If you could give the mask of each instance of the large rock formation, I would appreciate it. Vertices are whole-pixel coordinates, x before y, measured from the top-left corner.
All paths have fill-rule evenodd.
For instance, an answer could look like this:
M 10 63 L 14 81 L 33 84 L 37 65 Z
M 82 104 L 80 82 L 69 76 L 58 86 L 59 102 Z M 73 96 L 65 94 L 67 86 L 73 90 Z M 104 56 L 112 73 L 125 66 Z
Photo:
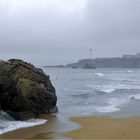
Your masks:
M 36 68 L 32 65 L 21 60 L 11 59 L 12 60 L 4 61 L 0 61 L 0 108 L 4 111 L 8 113 L 13 117 L 16 119 L 20 119 L 21 120 L 27 118 L 37 117 L 42 114 L 45 114 L 53 112 L 57 112 L 56 101 L 57 103 L 57 98 L 55 93 L 55 89 L 52 84 L 48 76 L 40 69 Z

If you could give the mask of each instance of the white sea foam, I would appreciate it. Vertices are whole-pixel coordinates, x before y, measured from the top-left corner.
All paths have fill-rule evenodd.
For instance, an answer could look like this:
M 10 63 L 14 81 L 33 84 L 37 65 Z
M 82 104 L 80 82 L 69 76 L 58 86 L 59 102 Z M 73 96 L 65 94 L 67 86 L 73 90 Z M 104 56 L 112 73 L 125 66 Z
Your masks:
M 113 112 L 120 111 L 120 108 L 119 108 L 112 106 L 101 106 L 103 107 L 99 106 L 96 106 L 95 109 L 97 112 L 102 113 L 109 113 Z
M 124 104 L 128 103 L 130 101 L 126 98 L 112 98 L 108 100 L 109 105 L 116 106 L 116 107 L 121 105 Z
M 140 87 L 139 85 L 134 85 L 131 83 L 127 85 L 126 84 L 114 83 L 114 84 L 100 85 L 95 86 L 91 84 L 88 84 L 87 87 L 93 88 L 93 89 L 107 93 L 112 93 L 117 90 L 124 89 L 125 90 L 129 90 L 138 89 L 139 91 Z
M 121 110 L 119 107 L 124 104 L 128 103 L 130 101 L 126 99 L 112 98 L 108 100 L 108 105 L 104 106 L 95 106 L 95 111 L 99 112 L 100 113 L 109 113 L 119 111 Z
M 122 89 L 123 85 L 119 84 L 113 84 L 103 85 L 99 85 L 95 86 L 91 84 L 89 84 L 86 86 L 94 89 L 98 91 L 101 91 L 107 93 L 111 93 L 118 89 Z
M 47 122 L 47 120 L 41 119 L 30 119 L 32 120 L 24 121 L 12 121 L 4 120 L 0 120 L 0 134 L 1 134 L 15 130 L 21 128 L 33 127 L 34 126 L 43 124 Z
M 105 75 L 102 73 L 95 73 L 96 76 L 103 77 Z
M 140 94 L 134 94 L 136 95 L 131 95 L 127 98 L 128 97 L 120 98 L 111 98 L 107 100 L 107 105 L 101 106 L 94 106 L 95 111 L 101 113 L 109 113 L 114 112 L 121 111 L 121 106 L 126 104 L 130 102 L 132 100 L 140 100 Z
M 103 91 L 101 92 L 111 93 L 115 91 L 116 89 L 115 85 L 101 85 L 95 86 L 91 84 L 86 84 L 86 86 L 94 89 L 94 90 Z
M 111 93 L 115 91 L 117 89 L 113 88 L 110 88 L 106 89 L 102 89 L 101 91 L 108 93 Z
M 122 85 L 110 85 L 112 84 L 108 85 L 100 86 L 96 87 L 96 91 L 97 90 L 107 93 L 112 93 L 116 90 L 122 87 L 120 86 Z
M 131 70 L 126 71 L 129 73 L 130 73 L 134 72 Z

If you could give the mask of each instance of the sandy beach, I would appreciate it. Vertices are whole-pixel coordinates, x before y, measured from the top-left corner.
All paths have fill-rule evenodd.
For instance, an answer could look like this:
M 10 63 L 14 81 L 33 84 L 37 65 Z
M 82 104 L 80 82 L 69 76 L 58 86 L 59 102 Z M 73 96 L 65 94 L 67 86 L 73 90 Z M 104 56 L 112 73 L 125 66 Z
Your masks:
M 81 129 L 74 131 L 66 133 L 65 136 L 74 139 L 140 139 L 140 118 L 119 119 L 114 119 L 105 117 L 83 117 L 79 118 L 74 118 L 71 120 L 81 125 Z
M 82 127 L 78 129 L 78 127 L 77 126 L 77 130 L 72 130 L 73 123 L 72 125 L 68 120 L 63 122 L 64 121 L 59 120 L 56 116 L 49 116 L 51 117 L 47 117 L 48 121 L 46 124 L 29 128 L 21 129 L 7 133 L 4 134 L 0 136 L 0 139 L 51 139 L 55 140 L 56 139 L 63 139 L 67 140 L 74 139 L 72 140 L 81 139 L 130 139 L 140 139 L 140 118 L 115 119 L 107 117 L 86 117 L 72 118 L 71 121 L 80 125 Z M 65 131 L 65 128 L 68 128 L 69 126 L 69 130 Z
M 58 133 L 65 130 L 62 129 L 66 127 L 64 126 L 70 126 L 68 125 L 70 124 L 65 121 L 61 120 L 55 115 L 50 115 L 49 117 L 49 115 L 45 117 L 42 118 L 48 120 L 45 124 L 37 126 L 27 128 L 19 129 L 0 135 L 0 139 L 65 139 L 67 138 L 63 138 L 65 137 L 63 136 Z

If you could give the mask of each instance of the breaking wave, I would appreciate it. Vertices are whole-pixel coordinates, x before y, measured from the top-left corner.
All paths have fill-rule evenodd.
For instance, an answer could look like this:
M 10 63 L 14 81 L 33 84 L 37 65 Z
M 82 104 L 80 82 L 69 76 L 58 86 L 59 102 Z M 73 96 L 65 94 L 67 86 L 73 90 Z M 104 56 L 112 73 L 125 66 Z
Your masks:
M 0 134 L 1 134 L 12 131 L 17 129 L 31 127 L 38 125 L 44 124 L 48 121 L 47 120 L 41 119 L 33 119 L 25 121 L 16 121 L 12 118 L 6 113 L 4 112 L 0 112 Z
M 105 75 L 102 73 L 95 73 L 96 76 L 103 77 Z
M 131 95 L 129 96 L 129 100 L 140 100 L 140 94 L 134 94 L 136 95 Z
M 121 110 L 119 107 L 124 104 L 128 103 L 129 101 L 126 99 L 112 98 L 108 100 L 108 105 L 104 106 L 95 106 L 95 110 L 100 113 L 109 113 L 119 111 Z
M 89 84 L 86 86 L 89 87 L 97 91 L 99 91 L 107 93 L 112 93 L 116 91 L 117 90 L 136 90 L 134 89 L 140 90 L 140 85 L 135 85 L 131 84 L 127 85 L 123 84 L 117 84 L 113 83 L 115 84 L 101 85 L 96 86 Z

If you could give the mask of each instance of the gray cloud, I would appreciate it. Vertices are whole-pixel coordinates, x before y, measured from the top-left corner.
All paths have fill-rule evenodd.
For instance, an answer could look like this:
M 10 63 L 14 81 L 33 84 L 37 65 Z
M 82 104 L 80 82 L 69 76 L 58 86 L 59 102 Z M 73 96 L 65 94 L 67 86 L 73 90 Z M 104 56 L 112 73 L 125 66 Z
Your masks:
M 22 1 L 14 0 L 0 0 L 0 59 L 19 58 L 24 59 L 33 63 L 37 65 L 50 64 L 59 64 L 68 63 L 72 61 L 75 61 L 80 58 L 84 58 L 88 57 L 88 53 L 89 48 L 93 48 L 95 57 L 105 57 L 120 56 L 124 53 L 134 53 L 139 52 L 140 38 L 140 15 L 139 17 L 140 9 L 140 1 L 132 0 L 117 1 L 113 0 L 104 0 L 100 1 L 92 0 L 77 0 L 73 1 L 55 0 L 53 2 L 49 0 L 26 0 Z

